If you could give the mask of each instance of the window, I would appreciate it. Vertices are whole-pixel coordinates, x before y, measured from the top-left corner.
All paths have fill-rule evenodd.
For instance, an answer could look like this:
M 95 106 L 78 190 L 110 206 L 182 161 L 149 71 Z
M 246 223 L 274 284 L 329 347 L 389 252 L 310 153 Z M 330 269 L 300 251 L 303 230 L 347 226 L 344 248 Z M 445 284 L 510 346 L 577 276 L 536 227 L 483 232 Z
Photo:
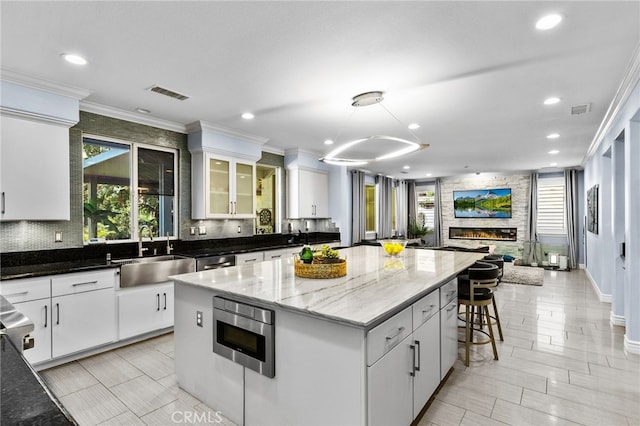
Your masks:
M 417 219 L 418 224 L 425 226 L 430 229 L 434 229 L 435 199 L 435 185 L 416 186 Z
M 84 242 L 97 238 L 107 240 L 129 240 L 137 238 L 141 229 L 148 228 L 143 233 L 145 237 L 156 236 L 176 237 L 176 214 L 177 200 L 176 196 L 177 180 L 177 151 L 173 149 L 147 146 L 141 144 L 107 140 L 86 136 L 83 140 L 83 168 Z
M 365 183 L 365 232 L 376 232 L 376 188 L 374 184 Z
M 540 234 L 566 234 L 565 219 L 565 186 L 563 177 L 549 177 L 545 178 L 541 177 L 538 180 L 538 186 L 537 195 L 538 201 L 537 232 Z

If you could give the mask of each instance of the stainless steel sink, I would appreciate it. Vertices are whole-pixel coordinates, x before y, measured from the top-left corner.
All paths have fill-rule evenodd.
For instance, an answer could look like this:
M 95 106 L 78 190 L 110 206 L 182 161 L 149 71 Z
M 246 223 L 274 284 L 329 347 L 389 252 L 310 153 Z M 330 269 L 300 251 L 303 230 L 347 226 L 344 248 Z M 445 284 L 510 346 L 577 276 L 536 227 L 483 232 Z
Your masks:
M 120 287 L 129 287 L 166 282 L 169 281 L 169 276 L 179 274 L 191 272 L 195 272 L 195 259 L 188 257 L 173 255 L 166 255 L 164 256 L 159 256 L 135 258 L 111 261 L 114 264 L 120 265 Z

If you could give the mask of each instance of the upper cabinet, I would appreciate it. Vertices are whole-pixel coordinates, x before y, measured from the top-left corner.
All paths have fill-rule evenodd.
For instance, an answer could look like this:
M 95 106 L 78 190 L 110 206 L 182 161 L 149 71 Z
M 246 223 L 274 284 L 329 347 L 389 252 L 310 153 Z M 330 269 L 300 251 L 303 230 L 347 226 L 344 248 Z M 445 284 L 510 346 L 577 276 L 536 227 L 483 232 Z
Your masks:
M 1 116 L 0 165 L 0 220 L 5 221 L 28 220 L 70 220 L 70 212 L 69 127 L 77 123 L 79 114 L 79 99 L 87 95 L 76 92 L 62 95 L 54 93 L 52 88 L 42 90 L 8 81 L 1 80 L 2 93 Z
M 294 168 L 288 170 L 288 218 L 325 218 L 329 217 L 328 200 L 328 190 L 329 182 L 328 173 L 323 171 L 298 168 Z
M 192 157 L 192 219 L 230 218 L 254 218 L 256 213 L 256 193 L 255 189 L 256 175 L 256 162 L 261 158 L 261 148 L 266 139 L 230 131 L 201 122 L 197 122 L 187 126 L 189 147 Z

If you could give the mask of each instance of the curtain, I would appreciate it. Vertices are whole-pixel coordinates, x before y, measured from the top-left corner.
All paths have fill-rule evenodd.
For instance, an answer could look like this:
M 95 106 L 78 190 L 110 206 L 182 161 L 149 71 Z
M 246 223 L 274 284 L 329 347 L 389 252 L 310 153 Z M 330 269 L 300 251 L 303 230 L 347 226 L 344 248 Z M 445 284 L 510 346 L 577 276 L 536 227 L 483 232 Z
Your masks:
M 392 179 L 384 176 L 377 176 L 376 181 L 378 185 L 379 192 L 378 199 L 378 224 L 377 228 L 378 232 L 378 238 L 388 238 L 392 236 L 392 213 L 391 209 L 392 197 Z
M 417 211 L 416 190 L 416 186 L 415 181 L 411 180 L 412 181 L 407 181 L 407 210 L 408 224 L 412 221 L 417 219 Z
M 443 236 L 442 216 L 441 199 L 441 190 L 442 184 L 441 179 L 436 179 L 435 185 L 434 204 L 434 243 L 436 247 L 442 246 L 444 241 Z
M 407 236 L 407 232 L 408 218 L 410 214 L 408 208 L 408 185 L 407 181 L 401 180 L 396 180 L 396 230 L 398 235 Z
M 352 170 L 352 226 L 351 245 L 358 243 L 366 238 L 365 237 L 365 173 L 358 170 Z
M 537 214 L 538 202 L 537 197 L 538 173 L 531 173 L 528 198 L 529 200 L 529 207 L 527 213 L 526 233 L 525 237 L 523 255 L 523 263 L 527 265 L 537 265 L 541 263 L 542 259 L 542 252 L 541 245 L 538 239 L 537 230 Z
M 577 268 L 577 260 L 578 230 L 577 226 L 578 222 L 576 219 L 578 190 L 577 187 L 577 171 L 573 169 L 571 170 L 565 170 L 564 175 L 565 180 L 566 202 L 565 210 L 566 214 L 566 219 L 567 239 L 569 248 L 568 253 L 568 265 L 569 269 L 573 269 Z

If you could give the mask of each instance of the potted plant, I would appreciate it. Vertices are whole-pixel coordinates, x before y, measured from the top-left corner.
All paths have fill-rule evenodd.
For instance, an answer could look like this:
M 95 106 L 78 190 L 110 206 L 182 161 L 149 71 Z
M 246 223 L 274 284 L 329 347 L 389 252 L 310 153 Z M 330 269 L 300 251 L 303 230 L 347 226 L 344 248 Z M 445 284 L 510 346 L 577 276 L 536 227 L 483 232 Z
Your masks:
M 410 238 L 416 238 L 420 239 L 424 236 L 432 232 L 424 223 L 420 223 L 414 218 L 410 218 L 409 225 L 407 231 Z

